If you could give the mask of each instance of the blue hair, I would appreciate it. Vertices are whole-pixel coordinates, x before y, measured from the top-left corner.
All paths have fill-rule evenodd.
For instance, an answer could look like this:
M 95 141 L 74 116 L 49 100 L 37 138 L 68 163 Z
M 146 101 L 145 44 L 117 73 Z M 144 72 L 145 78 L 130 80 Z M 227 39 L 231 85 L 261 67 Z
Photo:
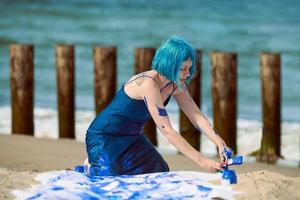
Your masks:
M 190 83 L 196 70 L 195 66 L 196 56 L 195 49 L 191 47 L 191 45 L 183 39 L 177 36 L 173 36 L 165 41 L 159 48 L 156 53 L 153 59 L 152 65 L 152 69 L 156 70 L 160 74 L 164 76 L 169 80 L 175 82 L 175 83 L 179 89 L 183 89 L 180 80 L 180 70 L 184 61 L 190 60 L 192 61 L 192 65 L 190 69 L 190 75 L 185 82 L 188 84 Z

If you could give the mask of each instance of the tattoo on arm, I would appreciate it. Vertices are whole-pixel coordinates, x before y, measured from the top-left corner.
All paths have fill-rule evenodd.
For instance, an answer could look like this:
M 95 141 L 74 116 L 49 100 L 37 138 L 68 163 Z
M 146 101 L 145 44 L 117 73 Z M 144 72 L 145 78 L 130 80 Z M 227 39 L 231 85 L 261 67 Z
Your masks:
M 167 116 L 168 116 L 168 115 L 165 109 L 161 107 L 160 108 L 157 104 L 157 110 L 159 115 L 164 117 Z
M 161 127 L 164 128 L 166 127 L 162 125 Z

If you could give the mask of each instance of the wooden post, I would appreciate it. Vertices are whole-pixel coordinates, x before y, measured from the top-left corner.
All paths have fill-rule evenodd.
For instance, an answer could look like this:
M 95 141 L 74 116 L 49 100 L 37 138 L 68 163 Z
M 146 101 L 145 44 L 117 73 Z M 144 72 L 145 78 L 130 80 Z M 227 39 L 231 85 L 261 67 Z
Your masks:
M 75 80 L 75 76 L 74 72 L 75 68 L 74 57 L 74 45 L 56 45 L 56 58 L 57 80 L 57 89 L 58 107 L 59 129 L 59 138 L 75 138 Z
M 34 123 L 33 116 L 34 92 L 34 49 L 33 45 L 22 45 L 14 44 L 10 46 L 10 73 L 11 95 L 12 117 L 12 133 L 21 134 L 34 135 Z
M 213 113 L 213 117 L 214 127 L 217 132 L 230 148 L 233 148 L 236 153 L 237 151 L 236 137 L 237 135 L 237 76 L 236 78 L 237 70 L 237 57 L 236 53 L 211 52 L 212 78 L 212 93 Z
M 155 48 L 136 48 L 135 51 L 135 64 L 134 66 L 135 74 L 137 74 L 151 69 L 152 63 L 153 58 L 155 54 Z M 144 128 L 144 132 L 147 137 L 151 142 L 153 145 L 157 146 L 156 127 L 155 123 L 152 118 L 145 126 Z
M 195 149 L 199 150 L 200 148 L 200 132 L 193 125 L 183 112 L 184 111 L 180 110 L 180 133 Z M 190 94 L 194 101 L 199 107 L 200 109 L 201 105 L 201 67 L 202 69 L 201 62 L 202 58 L 201 57 L 201 50 L 197 48 L 196 53 L 197 56 L 196 61 L 196 73 L 188 88 Z
M 281 144 L 280 136 L 281 138 L 281 89 L 280 78 L 281 74 L 280 69 L 280 54 L 276 53 L 261 53 L 260 57 L 262 89 L 262 107 L 263 129 L 263 133 L 261 143 L 260 153 L 258 159 L 259 160 L 264 162 L 273 163 L 281 156 L 280 148 Z
M 100 112 L 111 102 L 115 95 L 116 89 L 116 73 L 117 75 L 116 58 L 117 51 L 116 47 L 94 47 L 93 51 L 94 63 L 94 83 L 95 105 L 95 110 L 97 115 Z

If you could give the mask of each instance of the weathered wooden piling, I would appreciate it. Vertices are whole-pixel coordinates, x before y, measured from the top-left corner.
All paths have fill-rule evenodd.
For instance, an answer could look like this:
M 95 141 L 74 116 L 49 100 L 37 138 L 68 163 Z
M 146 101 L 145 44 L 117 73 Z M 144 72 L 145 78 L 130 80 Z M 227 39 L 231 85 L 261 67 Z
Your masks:
M 155 54 L 155 48 L 135 48 L 135 57 L 134 70 L 135 74 L 137 74 L 151 69 L 152 63 L 153 58 Z M 158 142 L 157 144 L 156 126 L 155 123 L 152 118 L 149 122 L 147 122 L 144 128 L 144 132 L 145 134 L 152 143 L 153 145 L 157 146 Z
M 280 148 L 281 144 L 281 89 L 281 83 L 280 75 L 281 77 L 280 62 L 280 54 L 276 53 L 261 53 L 260 57 L 261 73 L 262 110 L 263 126 L 263 133 L 261 143 L 261 147 L 259 151 L 259 155 L 258 160 L 265 162 L 272 163 L 276 161 L 281 156 L 281 152 Z
M 17 134 L 21 134 L 34 135 L 34 121 L 33 117 L 34 115 L 33 111 L 34 99 L 34 49 L 33 45 L 27 45 L 12 44 L 10 47 L 10 78 L 11 90 L 12 124 L 12 133 Z
M 212 52 L 211 55 L 212 77 L 212 92 L 213 114 L 213 120 L 215 129 L 220 135 L 229 147 L 234 149 L 235 152 L 237 152 L 237 145 L 236 141 L 237 131 L 237 57 L 236 53 Z
M 116 90 L 117 78 L 117 68 L 116 63 L 117 51 L 117 47 L 94 47 L 93 51 L 94 67 L 94 83 L 95 105 L 95 110 L 97 115 L 100 112 L 111 102 L 115 95 Z
M 183 112 L 184 111 L 180 110 L 180 134 L 196 149 L 200 150 L 200 133 L 193 125 Z M 194 101 L 199 107 L 200 109 L 201 105 L 201 71 L 202 67 L 201 63 L 202 57 L 202 52 L 199 48 L 196 51 L 197 58 L 196 59 L 196 73 L 188 88 L 190 94 Z
M 74 49 L 74 45 L 56 45 L 56 59 L 57 81 L 57 90 L 58 108 L 59 138 L 75 138 L 75 75 L 74 71 L 75 71 Z

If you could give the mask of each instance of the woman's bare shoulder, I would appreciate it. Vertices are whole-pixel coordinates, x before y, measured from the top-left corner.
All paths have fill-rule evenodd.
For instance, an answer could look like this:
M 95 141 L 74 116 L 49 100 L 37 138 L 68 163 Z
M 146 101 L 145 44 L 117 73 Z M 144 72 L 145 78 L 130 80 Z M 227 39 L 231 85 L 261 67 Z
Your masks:
M 143 72 L 132 77 L 125 83 L 125 91 L 129 96 L 133 98 L 142 99 L 145 93 L 148 92 L 153 92 L 160 89 L 157 83 L 155 78 L 155 74 L 150 71 L 145 71 L 147 72 Z

